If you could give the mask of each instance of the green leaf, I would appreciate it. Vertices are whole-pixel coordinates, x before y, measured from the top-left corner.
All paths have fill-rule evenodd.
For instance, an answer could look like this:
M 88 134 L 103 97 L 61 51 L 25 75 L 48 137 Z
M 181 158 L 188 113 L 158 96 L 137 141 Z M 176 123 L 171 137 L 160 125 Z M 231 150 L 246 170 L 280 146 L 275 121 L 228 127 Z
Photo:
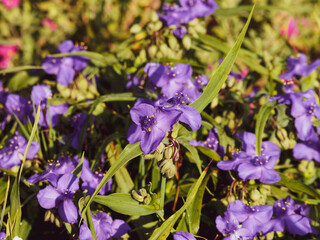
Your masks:
M 78 52 L 66 53 L 53 54 L 49 56 L 58 57 L 77 56 L 81 56 L 85 57 L 90 58 L 91 62 L 95 65 L 99 67 L 106 67 L 106 66 L 114 64 L 118 62 L 116 58 L 112 55 L 103 55 L 99 53 L 95 52 L 87 51 L 82 51 Z
M 239 60 L 246 65 L 255 71 L 263 75 L 269 76 L 273 79 L 277 81 L 282 83 L 281 79 L 276 75 L 272 73 L 265 67 L 259 64 L 260 61 L 257 55 L 249 51 L 244 49 L 240 49 L 237 58 Z M 199 34 L 199 40 L 205 44 L 224 53 L 228 53 L 229 49 L 230 49 L 228 45 L 220 40 L 212 36 L 210 36 L 203 34 Z
M 104 196 L 98 195 L 94 198 L 94 201 L 105 206 L 106 206 L 114 211 L 115 211 L 122 214 L 129 215 L 143 216 L 153 214 L 159 211 L 159 208 L 154 205 L 150 204 L 151 205 L 144 205 L 132 198 L 131 194 L 125 193 L 116 193 Z
M 77 166 L 72 172 L 72 174 L 78 177 L 79 179 L 80 177 L 83 165 L 84 153 L 83 151 L 81 158 L 81 159 Z
M 132 159 L 142 154 L 142 152 L 139 146 L 140 142 L 139 142 L 132 144 L 128 144 L 121 153 L 117 159 L 116 163 L 113 165 L 111 167 L 105 175 L 98 186 L 93 194 L 88 201 L 82 213 L 84 213 L 90 205 L 91 203 L 100 191 L 105 184 L 109 181 L 112 176 L 114 176 L 118 169 L 119 169 L 126 164 Z
M 190 105 L 193 107 L 199 112 L 201 113 L 204 109 L 217 95 L 221 88 L 223 84 L 226 80 L 236 59 L 243 41 L 250 22 L 252 17 L 255 5 L 254 5 L 249 16 L 247 21 L 238 38 L 235 44 L 229 52 L 222 63 L 217 70 L 213 75 L 210 80 L 207 86 L 201 96 L 194 102 Z
M 27 239 L 30 232 L 32 228 L 32 223 L 29 221 L 25 219 L 23 219 L 21 223 L 20 231 L 19 236 L 20 237 L 23 239 Z
M 30 76 L 25 70 L 14 75 L 9 81 L 7 87 L 12 91 L 17 91 L 27 87 L 30 86 L 34 85 L 39 81 L 39 77 L 37 76 Z
M 261 153 L 261 149 L 262 137 L 264 130 L 265 125 L 268 119 L 270 113 L 273 109 L 275 104 L 274 102 L 267 102 L 266 104 L 261 107 L 258 113 L 258 117 L 255 128 L 256 144 L 256 152 L 258 157 Z
M 76 105 L 84 105 L 93 104 L 97 105 L 99 103 L 104 102 L 108 102 L 125 101 L 134 101 L 138 98 L 132 94 L 134 93 L 113 93 L 111 94 L 107 94 L 95 99 L 95 100 L 90 101 L 86 101 L 73 104 Z
M 313 126 L 317 126 L 316 127 L 320 126 L 320 119 L 317 119 L 312 121 Z
M 291 190 L 291 191 L 299 193 L 305 193 L 318 199 L 320 199 L 320 196 L 315 189 L 300 182 L 296 180 L 292 179 L 288 177 L 282 173 L 279 173 L 281 177 L 281 181 L 280 179 L 279 183 L 285 186 Z
M 4 200 L 2 201 L 4 201 L 1 213 L 0 226 L 0 228 L 2 228 L 3 220 L 5 213 L 7 201 L 9 193 L 10 185 L 10 177 L 8 177 L 8 180 L 6 186 L 6 191 L 4 196 Z
M 218 8 L 214 14 L 216 16 L 232 16 L 248 12 L 250 11 L 252 7 L 249 5 L 241 5 L 243 6 L 239 6 L 232 8 Z M 292 10 L 289 8 L 278 6 L 264 5 L 266 6 L 261 5 L 263 6 L 258 6 L 257 5 L 256 10 L 260 10 L 279 11 L 286 11 L 290 13 L 292 13 Z
M 88 209 L 87 207 L 86 215 L 87 219 L 87 223 L 86 223 L 90 230 L 93 238 L 95 240 L 97 240 L 96 234 L 92 218 L 91 213 L 90 206 Z
M 117 192 L 124 193 L 128 193 L 134 188 L 134 184 L 130 175 L 126 167 L 124 166 L 123 166 L 116 172 L 114 177 L 116 181 L 117 185 Z M 116 145 L 114 150 L 113 150 L 109 144 L 110 148 L 107 151 L 109 161 L 111 166 L 115 164 L 117 161 L 116 156 L 117 152 Z
M 186 216 L 187 220 L 187 222 L 189 225 L 189 229 L 190 233 L 195 234 L 197 234 L 198 231 L 200 226 L 200 221 L 202 205 L 203 198 L 206 186 L 207 186 L 207 183 L 210 178 L 210 175 L 207 175 L 201 184 L 195 197 L 192 202 L 186 210 L 187 214 Z M 188 202 L 188 197 L 187 200 Z
M 176 212 L 167 219 L 160 227 L 155 230 L 149 240 L 163 240 L 167 239 L 168 235 L 169 235 L 174 225 L 181 215 L 192 202 L 195 197 L 202 182 L 207 172 L 207 167 L 202 173 L 198 179 L 194 184 L 189 191 L 187 199 L 184 205 Z
M 277 111 L 277 116 L 276 118 L 279 125 L 284 128 L 285 127 L 286 127 L 291 119 L 286 113 L 286 109 L 288 108 L 287 105 L 283 104 L 278 104 L 275 108 Z
M 20 67 L 16 67 L 5 69 L 0 71 L 0 74 L 12 73 L 25 70 L 41 69 L 44 69 L 40 66 L 18 66 Z
M 40 104 L 39 104 L 36 115 L 35 120 L 27 145 L 26 149 L 24 153 L 18 173 L 13 185 L 10 195 L 10 218 L 12 222 L 13 228 L 13 232 L 14 236 L 18 236 L 19 234 L 20 225 L 21 219 L 21 212 L 20 191 L 20 182 L 24 164 L 26 160 L 27 154 L 30 148 L 32 142 L 35 136 L 37 130 L 39 118 L 40 116 Z
M 198 169 L 200 174 L 201 174 L 202 170 L 201 168 L 202 162 L 200 159 L 199 155 L 195 147 L 189 144 L 189 142 L 183 137 L 178 137 L 178 139 L 177 139 L 179 143 L 180 143 L 191 153 L 196 165 Z
M 208 147 L 197 146 L 197 150 L 198 148 L 202 153 L 215 161 L 220 161 L 221 159 L 221 158 L 216 152 L 211 149 L 207 148 Z

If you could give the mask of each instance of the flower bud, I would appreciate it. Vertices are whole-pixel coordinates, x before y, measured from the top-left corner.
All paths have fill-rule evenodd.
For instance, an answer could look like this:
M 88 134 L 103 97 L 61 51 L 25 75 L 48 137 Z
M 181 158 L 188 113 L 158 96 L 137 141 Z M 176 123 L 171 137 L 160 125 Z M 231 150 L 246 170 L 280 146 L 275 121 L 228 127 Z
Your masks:
M 141 188 L 139 191 L 139 192 L 142 197 L 146 197 L 148 194 L 146 190 L 147 189 Z
M 192 42 L 190 37 L 186 35 L 186 36 L 183 37 L 182 42 L 185 49 L 188 50 L 191 48 Z
M 173 149 L 174 148 L 170 147 L 166 149 L 165 149 L 164 153 L 164 157 L 167 159 L 171 158 L 173 153 Z
M 137 191 L 134 190 L 133 189 L 131 193 L 133 198 L 139 202 L 143 202 L 144 201 L 144 197 L 138 194 Z
M 174 177 L 174 176 L 176 172 L 176 167 L 174 164 L 166 173 L 166 174 L 169 179 L 173 177 Z

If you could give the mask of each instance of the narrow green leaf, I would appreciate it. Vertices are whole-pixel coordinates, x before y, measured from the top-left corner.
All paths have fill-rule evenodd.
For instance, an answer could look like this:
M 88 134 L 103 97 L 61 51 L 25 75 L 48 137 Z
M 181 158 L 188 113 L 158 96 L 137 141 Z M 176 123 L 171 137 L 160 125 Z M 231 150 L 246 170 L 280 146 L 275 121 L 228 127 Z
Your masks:
M 87 225 L 89 228 L 91 232 L 92 236 L 94 240 L 97 240 L 97 238 L 93 222 L 91 214 L 90 206 L 89 209 L 88 207 L 86 213 L 87 221 Z
M 192 202 L 196 194 L 197 193 L 201 183 L 205 176 L 207 171 L 207 169 L 205 169 L 200 176 L 193 186 L 191 188 L 188 195 L 187 200 L 183 206 L 175 213 L 168 218 L 160 227 L 155 230 L 149 240 L 166 240 L 171 231 L 174 225 L 181 215 Z
M 189 223 L 189 229 L 190 233 L 195 234 L 197 234 L 198 231 L 200 226 L 200 220 L 202 205 L 203 198 L 206 186 L 207 186 L 207 183 L 210 178 L 210 175 L 207 175 L 201 184 L 196 195 L 192 201 L 192 202 L 186 210 L 187 214 L 186 215 L 187 221 L 185 222 Z M 188 197 L 187 200 L 188 202 Z
M 118 158 L 115 164 L 111 166 L 111 167 L 103 178 L 93 194 L 88 201 L 82 213 L 84 213 L 90 205 L 102 188 L 110 179 L 117 171 L 120 168 L 126 164 L 132 159 L 142 154 L 142 152 L 139 146 L 140 142 L 139 142 L 132 144 L 128 144 L 121 153 Z
M 3 219 L 5 214 L 6 206 L 9 192 L 10 186 L 10 177 L 8 177 L 6 192 L 5 194 L 4 201 L 1 213 L 0 226 L 1 229 L 2 227 Z
M 257 55 L 249 51 L 244 49 L 240 49 L 237 58 L 239 60 L 246 65 L 255 71 L 263 75 L 269 76 L 273 79 L 279 82 L 282 82 L 280 78 L 276 75 L 271 73 L 268 69 L 260 64 L 259 63 L 260 61 Z M 205 44 L 224 53 L 228 53 L 228 52 L 230 48 L 227 44 L 216 38 L 212 36 L 210 36 L 203 34 L 199 34 L 199 40 Z
M 221 159 L 221 158 L 216 152 L 211 149 L 207 148 L 208 147 L 197 146 L 197 150 L 198 148 L 202 153 L 215 161 L 220 161 Z
M 267 102 L 266 104 L 261 107 L 258 113 L 258 116 L 255 128 L 256 144 L 256 152 L 258 157 L 261 153 L 261 149 L 262 137 L 264 130 L 264 128 L 268 119 L 270 113 L 273 109 L 275 104 L 274 102 Z
M 114 177 L 117 183 L 117 192 L 124 193 L 128 193 L 134 188 L 134 184 L 130 175 L 126 167 L 124 166 L 123 166 L 115 173 Z M 111 149 L 111 146 L 107 151 L 107 155 L 111 166 L 117 163 L 116 155 L 116 149 Z
M 81 158 L 81 159 L 77 166 L 72 172 L 72 174 L 78 177 L 79 179 L 82 171 L 83 163 L 84 156 L 84 152 L 83 151 Z
M 320 196 L 315 189 L 300 182 L 296 180 L 292 179 L 288 177 L 282 173 L 279 173 L 281 177 L 281 179 L 279 183 L 285 186 L 291 190 L 291 191 L 299 193 L 305 193 L 318 199 L 320 199 Z
M 81 105 L 96 104 L 96 105 L 101 102 L 108 102 L 125 101 L 134 101 L 138 98 L 132 94 L 134 93 L 113 93 L 111 94 L 107 94 L 95 99 L 95 100 L 90 101 L 86 101 L 73 104 L 76 105 Z
M 181 145 L 185 147 L 191 154 L 199 171 L 200 175 L 202 173 L 201 164 L 202 166 L 202 161 L 201 161 L 198 153 L 195 147 L 189 144 L 189 142 L 183 137 L 178 137 L 178 139 L 177 139 Z
M 24 164 L 26 160 L 27 154 L 34 138 L 37 130 L 39 118 L 40 116 L 40 104 L 39 104 L 33 127 L 31 133 L 30 137 L 28 141 L 26 149 L 24 153 L 18 173 L 13 185 L 10 195 L 10 217 L 13 222 L 13 232 L 14 236 L 18 236 L 19 234 L 20 225 L 21 219 L 21 212 L 20 191 L 20 182 Z
M 159 209 L 158 209 L 153 205 L 152 204 L 148 205 L 144 205 L 132 198 L 131 194 L 125 193 L 113 193 L 115 194 L 105 195 L 106 196 L 97 195 L 94 199 L 94 201 L 105 206 L 106 206 L 114 211 L 115 211 L 122 214 L 129 215 L 143 216 L 152 214 L 156 213 Z
M 254 5 L 249 16 L 247 21 L 238 38 L 235 44 L 229 52 L 222 63 L 217 70 L 213 75 L 210 80 L 207 86 L 202 94 L 196 101 L 190 105 L 199 111 L 201 113 L 204 109 L 217 95 L 221 88 L 223 84 L 226 80 L 236 59 L 243 41 L 252 17 L 255 5 Z
M 12 91 L 16 91 L 20 90 L 29 86 L 35 85 L 39 80 L 39 77 L 37 76 L 32 76 L 27 73 L 27 71 L 23 71 L 14 75 L 8 82 L 7 87 Z
M 232 16 L 248 12 L 250 11 L 252 7 L 249 5 L 241 5 L 243 6 L 239 6 L 232 8 L 220 8 L 213 14 L 216 16 Z M 257 5 L 256 10 L 260 10 L 279 11 L 285 11 L 291 13 L 292 13 L 291 9 L 289 8 L 278 6 L 264 5 L 266 6 L 261 5 L 263 6 L 258 6 Z
M 20 237 L 23 239 L 27 239 L 29 235 L 32 228 L 32 222 L 28 221 L 27 219 L 23 219 L 21 223 L 20 231 L 19 236 Z
M 25 70 L 41 69 L 44 69 L 40 66 L 18 66 L 20 67 L 16 67 L 5 69 L 0 71 L 0 74 L 12 73 Z

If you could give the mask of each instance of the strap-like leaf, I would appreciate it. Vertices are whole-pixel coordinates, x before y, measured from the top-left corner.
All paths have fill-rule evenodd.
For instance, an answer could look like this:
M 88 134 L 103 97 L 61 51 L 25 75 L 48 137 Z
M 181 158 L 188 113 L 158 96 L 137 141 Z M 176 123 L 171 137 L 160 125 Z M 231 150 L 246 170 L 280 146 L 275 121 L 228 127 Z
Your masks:
M 223 84 L 226 80 L 236 59 L 240 49 L 246 33 L 253 14 L 254 6 L 253 7 L 247 21 L 238 38 L 235 44 L 229 52 L 222 63 L 217 70 L 213 75 L 210 80 L 202 95 L 194 102 L 190 105 L 201 113 L 204 109 L 217 95 L 221 88 Z

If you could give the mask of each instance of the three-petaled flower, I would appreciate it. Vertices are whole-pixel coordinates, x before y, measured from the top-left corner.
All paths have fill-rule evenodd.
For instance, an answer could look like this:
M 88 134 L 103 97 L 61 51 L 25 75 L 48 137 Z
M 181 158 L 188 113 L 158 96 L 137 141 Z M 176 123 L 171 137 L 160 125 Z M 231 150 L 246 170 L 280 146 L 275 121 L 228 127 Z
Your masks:
M 56 187 L 48 186 L 44 189 L 40 190 L 37 196 L 40 206 L 46 209 L 50 209 L 58 207 L 58 212 L 63 221 L 70 223 L 76 223 L 78 216 L 78 212 L 76 207 L 73 202 L 73 197 L 75 193 L 79 188 L 79 179 L 74 175 L 70 173 L 61 176 L 57 182 Z
M 167 131 L 171 131 L 173 126 L 179 119 L 182 113 L 181 111 L 173 109 L 169 111 L 160 109 L 153 106 L 149 104 L 142 103 L 130 109 L 130 114 L 132 119 L 134 123 L 129 127 L 128 132 L 128 139 L 129 143 L 134 143 L 141 140 L 140 144 L 142 151 L 147 154 L 154 152 L 165 136 Z

